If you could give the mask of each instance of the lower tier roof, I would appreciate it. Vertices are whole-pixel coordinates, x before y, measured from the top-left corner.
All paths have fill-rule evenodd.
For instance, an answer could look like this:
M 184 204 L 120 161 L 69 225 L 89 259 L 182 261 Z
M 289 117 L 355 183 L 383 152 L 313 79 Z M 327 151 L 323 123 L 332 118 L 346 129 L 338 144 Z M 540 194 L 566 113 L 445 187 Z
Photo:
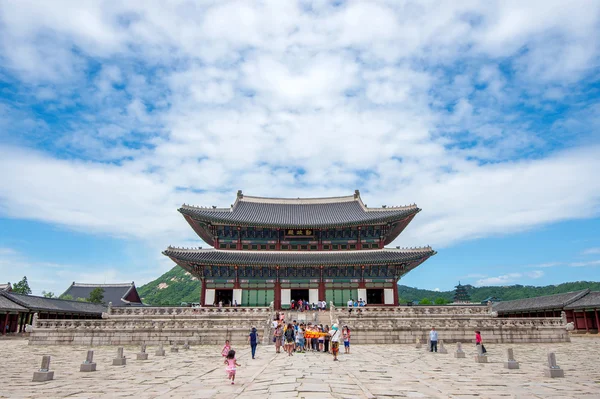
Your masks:
M 292 266 L 348 265 L 398 264 L 417 261 L 421 262 L 437 253 L 430 247 L 403 249 L 387 249 L 344 251 L 248 251 L 204 249 L 187 249 L 170 247 L 162 253 L 176 262 L 187 262 L 210 265 L 255 265 L 260 266 L 269 265 Z

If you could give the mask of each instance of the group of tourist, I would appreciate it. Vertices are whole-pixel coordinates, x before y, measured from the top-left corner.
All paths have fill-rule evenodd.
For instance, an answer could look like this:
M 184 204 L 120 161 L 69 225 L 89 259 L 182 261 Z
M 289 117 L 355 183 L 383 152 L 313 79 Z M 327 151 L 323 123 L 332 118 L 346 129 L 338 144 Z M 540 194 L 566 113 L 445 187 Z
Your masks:
M 325 300 L 322 301 L 320 300 L 315 303 L 313 302 L 312 304 L 305 300 L 301 299 L 297 301 L 291 299 L 290 305 L 290 309 L 302 312 L 312 310 L 325 311 L 327 308 L 327 304 Z
M 438 333 L 435 328 L 433 326 L 429 334 L 429 339 L 430 343 L 428 348 L 430 352 L 437 352 L 438 334 Z M 475 332 L 475 336 L 476 346 L 482 345 L 481 346 L 481 352 L 482 354 L 486 354 L 487 350 L 486 350 L 484 345 L 483 345 L 480 331 L 476 330 Z

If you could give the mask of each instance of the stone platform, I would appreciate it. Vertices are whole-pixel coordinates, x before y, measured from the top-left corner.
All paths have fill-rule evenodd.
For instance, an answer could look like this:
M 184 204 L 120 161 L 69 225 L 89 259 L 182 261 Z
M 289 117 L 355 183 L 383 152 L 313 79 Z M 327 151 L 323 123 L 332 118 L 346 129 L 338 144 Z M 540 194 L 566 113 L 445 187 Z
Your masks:
M 340 362 L 333 362 L 330 355 L 322 353 L 297 354 L 292 357 L 274 353 L 274 347 L 259 345 L 256 360 L 250 359 L 248 346 L 235 347 L 240 365 L 234 386 L 226 379 L 219 346 L 192 346 L 190 350 L 158 357 L 152 355 L 156 348 L 148 346 L 149 360 L 145 362 L 128 362 L 126 366 L 111 366 L 115 347 L 95 347 L 94 358 L 98 365 L 95 373 L 79 373 L 79 366 L 89 347 L 80 346 L 28 346 L 25 340 L 4 341 L 0 347 L 0 359 L 10 359 L 10 367 L 0 367 L 1 398 L 116 398 L 120 397 L 159 398 L 372 398 L 406 397 L 417 398 L 554 398 L 597 399 L 600 395 L 600 369 L 595 365 L 600 354 L 600 339 L 575 337 L 572 343 L 530 344 L 487 344 L 489 363 L 477 364 L 471 359 L 475 353 L 474 345 L 463 345 L 467 358 L 457 359 L 450 355 L 433 354 L 409 345 L 367 345 L 351 346 L 351 355 L 340 354 Z M 38 368 L 41 356 L 52 355 L 51 369 L 55 373 L 53 381 L 33 383 L 30 376 Z M 548 351 L 555 351 L 557 362 L 565 372 L 565 378 L 553 379 L 544 377 Z M 508 346 L 512 348 L 522 367 L 518 370 L 508 370 L 503 367 Z M 125 346 L 125 356 L 131 356 L 140 349 L 136 346 Z

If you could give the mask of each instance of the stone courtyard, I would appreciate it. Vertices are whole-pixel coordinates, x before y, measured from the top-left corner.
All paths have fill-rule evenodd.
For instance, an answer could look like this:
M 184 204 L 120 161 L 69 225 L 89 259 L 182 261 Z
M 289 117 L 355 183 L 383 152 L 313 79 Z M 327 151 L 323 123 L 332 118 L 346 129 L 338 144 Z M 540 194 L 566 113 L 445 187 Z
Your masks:
M 446 345 L 449 354 L 433 354 L 412 345 L 353 345 L 351 355 L 340 354 L 340 362 L 333 362 L 331 356 L 321 353 L 296 354 L 289 358 L 286 353 L 275 354 L 273 345 L 258 345 L 257 359 L 251 360 L 247 346 L 237 348 L 238 362 L 242 365 L 238 370 L 235 385 L 228 384 L 218 346 L 198 346 L 172 354 L 166 346 L 166 357 L 155 357 L 155 347 L 148 347 L 149 360 L 135 360 L 139 347 L 125 347 L 126 366 L 112 366 L 112 359 L 116 357 L 117 347 L 93 347 L 97 372 L 79 373 L 79 366 L 85 359 L 88 348 L 75 346 L 29 346 L 26 340 L 0 340 L 0 398 L 86 398 L 107 397 L 162 398 L 263 398 L 271 397 L 338 398 L 377 398 L 400 397 L 435 398 L 600 398 L 600 339 L 576 336 L 570 343 L 536 344 L 487 344 L 489 363 L 475 363 L 475 346 L 469 343 L 462 346 L 468 356 L 462 360 L 454 357 L 455 345 Z M 33 372 L 39 370 L 42 355 L 52 355 L 51 368 L 55 372 L 54 381 L 32 383 Z M 565 378 L 544 378 L 548 351 L 555 351 L 558 365 L 564 370 Z M 509 347 L 514 349 L 515 359 L 521 364 L 518 370 L 505 370 L 506 351 Z

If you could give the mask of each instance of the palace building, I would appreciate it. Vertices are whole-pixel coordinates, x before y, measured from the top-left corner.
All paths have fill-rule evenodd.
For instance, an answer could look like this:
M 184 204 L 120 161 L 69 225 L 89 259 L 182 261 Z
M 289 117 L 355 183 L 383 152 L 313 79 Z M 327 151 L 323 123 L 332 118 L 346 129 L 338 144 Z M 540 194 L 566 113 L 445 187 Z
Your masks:
M 431 247 L 411 248 L 384 248 L 401 233 L 420 210 L 417 206 L 369 208 L 361 200 L 357 189 L 353 195 L 327 198 L 302 198 L 292 199 L 251 197 L 238 191 L 236 201 L 229 208 L 182 206 L 179 211 L 202 240 L 214 248 L 208 249 L 187 249 L 170 247 L 162 253 L 196 277 L 201 283 L 200 302 L 202 306 L 211 306 L 218 303 L 246 306 L 268 306 L 272 301 L 276 309 L 289 308 L 291 300 L 308 300 L 311 304 L 323 299 L 342 307 L 350 298 L 357 300 L 361 298 L 372 305 L 398 305 L 397 283 L 400 278 L 436 253 Z

